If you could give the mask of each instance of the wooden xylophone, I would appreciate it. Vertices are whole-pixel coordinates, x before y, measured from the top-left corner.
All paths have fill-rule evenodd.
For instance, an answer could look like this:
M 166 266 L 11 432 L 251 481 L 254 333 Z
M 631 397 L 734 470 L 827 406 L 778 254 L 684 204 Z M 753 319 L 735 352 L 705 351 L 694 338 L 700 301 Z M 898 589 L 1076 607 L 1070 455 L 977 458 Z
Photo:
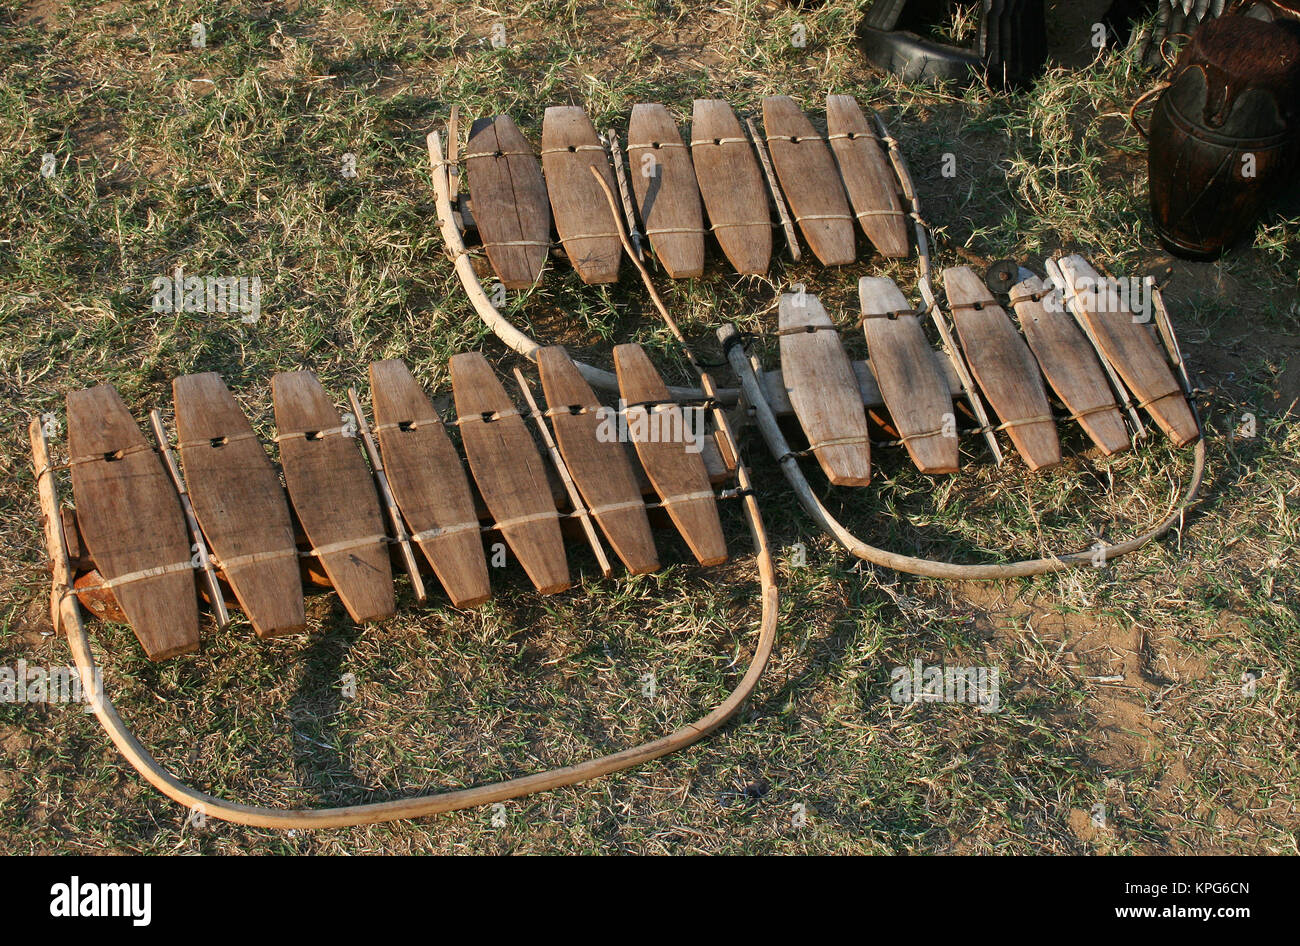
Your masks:
M 776 96 L 763 100 L 764 137 L 720 100 L 696 101 L 690 136 L 683 139 L 663 106 L 637 105 L 628 132 L 631 188 L 614 132 L 608 135 L 613 161 L 582 108 L 547 109 L 539 156 L 504 115 L 474 123 L 462 157 L 452 116 L 448 156 L 436 131 L 427 136 L 440 230 L 474 310 L 502 341 L 537 364 L 546 410 L 516 368 L 522 410 L 478 353 L 457 354 L 450 365 L 457 426 L 469 473 L 431 400 L 399 360 L 370 367 L 373 427 L 354 390 L 344 416 L 312 374 L 299 370 L 272 380 L 281 478 L 232 394 L 216 374 L 179 377 L 173 385 L 177 463 L 158 411 L 151 416 L 156 443 L 150 445 L 115 390 L 105 385 L 68 395 L 68 463 L 54 465 L 42 421 L 30 425 L 33 457 L 53 571 L 51 615 L 68 640 L 95 713 L 127 760 L 164 794 L 213 816 L 266 827 L 336 826 L 405 818 L 487 803 L 612 773 L 691 744 L 725 723 L 754 689 L 774 646 L 777 618 L 775 570 L 749 472 L 740 459 L 726 406 L 756 424 L 801 504 L 824 531 L 861 559 L 890 568 L 943 578 L 992 580 L 1096 563 L 1094 549 L 990 566 L 937 562 L 879 549 L 858 539 L 831 514 L 802 472 L 799 459 L 808 452 L 833 486 L 866 486 L 871 480 L 872 425 L 886 429 L 926 474 L 956 472 L 959 409 L 1002 463 L 998 434 L 1004 431 L 1032 471 L 1061 463 L 1057 414 L 1079 423 L 1106 456 L 1126 449 L 1146 434 L 1143 411 L 1179 446 L 1197 444 L 1190 487 L 1165 518 L 1135 538 L 1104 546 L 1111 559 L 1167 533 L 1197 496 L 1206 457 L 1186 369 L 1160 292 L 1152 289 L 1156 331 L 1094 293 L 1098 275 L 1081 256 L 1048 262 L 1051 287 L 1034 276 L 1010 288 L 1020 331 L 985 282 L 964 266 L 944 270 L 942 304 L 931 285 L 930 235 L 897 140 L 847 96 L 828 97 L 825 139 L 791 99 Z M 219 625 L 238 606 L 263 638 L 305 628 L 304 590 L 330 589 L 357 623 L 382 620 L 396 609 L 393 562 L 404 568 L 416 598 L 426 600 L 424 575 L 435 575 L 454 607 L 475 607 L 491 595 L 482 536 L 500 535 L 540 594 L 559 594 L 571 585 L 565 532 L 588 543 L 605 577 L 614 573 L 600 536 L 633 575 L 660 567 L 650 526 L 657 517 L 671 522 L 701 566 L 728 559 L 717 499 L 738 498 L 750 528 L 762 591 L 762 617 L 751 663 L 733 692 L 700 720 L 650 743 L 568 767 L 474 788 L 346 808 L 283 811 L 225 801 L 187 787 L 147 753 L 101 690 L 81 609 L 126 619 L 153 660 L 193 651 L 199 644 L 199 601 L 206 598 Z M 913 308 L 893 280 L 865 276 L 858 287 L 868 360 L 851 361 L 837 325 L 812 292 L 785 293 L 779 301 L 780 371 L 765 371 L 744 349 L 746 335 L 725 323 L 717 333 L 740 387 L 722 390 L 700 363 L 657 292 L 645 261 L 640 225 L 662 270 L 674 279 L 700 275 L 709 233 L 737 273 L 767 273 L 777 227 L 797 260 L 800 233 L 820 263 L 837 267 L 857 262 L 857 228 L 884 258 L 918 257 L 920 306 Z M 587 284 L 615 281 L 626 254 L 698 376 L 698 387 L 668 387 L 639 346 L 616 346 L 613 373 L 572 360 L 562 348 L 541 345 L 504 317 L 481 284 L 466 239 L 474 231 L 502 286 L 528 289 L 540 279 L 553 249 L 560 249 Z M 597 388 L 620 394 L 619 425 L 633 448 L 605 434 Z M 693 401 L 713 419 L 713 433 L 688 441 L 683 405 Z M 778 417 L 797 421 L 809 450 L 791 449 Z M 61 508 L 56 477 L 69 472 L 77 511 Z M 924 334 L 926 316 L 941 341 L 941 354 Z M 471 194 L 459 194 L 463 164 Z
M 68 461 L 53 464 L 45 424 L 37 418 L 29 429 L 53 576 L 51 617 L 67 636 L 91 705 L 119 749 L 138 771 L 168 796 L 216 817 L 268 827 L 335 826 L 405 818 L 492 802 L 613 772 L 679 749 L 707 735 L 732 715 L 757 683 L 775 641 L 777 606 L 774 567 L 755 498 L 721 410 L 711 409 L 715 431 L 693 427 L 640 346 L 620 345 L 613 352 L 622 403 L 605 409 L 562 347 L 539 351 L 537 366 L 546 407 L 543 411 L 522 372 L 514 372 L 526 407 L 520 409 L 479 352 L 456 354 L 449 363 L 458 429 L 469 473 L 432 402 L 401 360 L 370 365 L 373 427 L 355 391 L 348 392 L 353 412 L 341 414 L 314 375 L 303 370 L 275 375 L 272 381 L 279 473 L 235 398 L 217 374 L 186 375 L 173 381 L 177 464 L 158 412 L 151 415 L 157 443 L 149 443 L 115 389 L 107 385 L 70 393 L 67 398 Z M 752 663 L 732 694 L 700 720 L 650 743 L 573 766 L 490 785 L 349 808 L 281 811 L 220 800 L 184 785 L 139 744 L 100 687 L 82 611 L 127 620 L 148 656 L 157 661 L 194 651 L 199 645 L 200 601 L 207 600 L 220 626 L 229 607 L 242 609 L 259 637 L 271 637 L 305 630 L 304 589 L 331 589 L 357 624 L 383 620 L 395 611 L 393 560 L 405 566 L 415 597 L 425 600 L 424 574 L 436 575 L 452 606 L 473 607 L 491 596 L 483 536 L 500 536 L 540 594 L 557 594 L 571 586 L 565 531 L 588 542 L 605 577 L 614 574 L 601 537 L 631 574 L 647 573 L 661 567 L 650 525 L 660 517 L 672 523 L 700 565 L 717 565 L 729 559 L 718 508 L 719 497 L 740 499 L 755 543 L 762 594 L 762 619 Z M 76 511 L 61 508 L 56 478 L 67 470 Z
M 500 536 L 540 594 L 558 594 L 572 585 L 561 526 L 582 533 L 606 578 L 614 573 L 603 546 L 607 543 L 631 575 L 660 568 L 649 516 L 664 513 L 702 566 L 728 560 L 714 488 L 735 476 L 734 455 L 710 432 L 695 443 L 688 411 L 671 398 L 644 350 L 624 344 L 613 351 L 624 407 L 604 409 L 561 346 L 539 352 L 538 371 L 547 408 L 542 411 L 522 373 L 516 378 L 528 407 L 521 411 L 480 353 L 461 353 L 449 361 L 456 420 L 470 475 L 430 398 L 399 359 L 370 365 L 373 427 L 351 390 L 353 413 L 341 414 L 314 374 L 301 370 L 272 378 L 279 473 L 231 392 L 215 373 L 181 376 L 173 381 L 177 468 L 168 441 L 150 444 L 111 385 L 76 391 L 67 396 L 68 450 L 75 511 L 61 517 L 76 552 L 78 596 L 97 616 L 126 617 L 148 655 L 157 661 L 198 648 L 198 597 L 241 609 L 261 638 L 304 631 L 304 588 L 330 587 L 357 624 L 384 620 L 395 612 L 392 558 L 404 565 L 417 598 L 427 599 L 422 574 L 435 574 L 453 607 L 473 608 L 492 597 L 483 535 Z M 220 595 L 196 581 L 210 566 L 218 575 Z M 527 418 L 549 449 L 539 451 Z
M 472 219 L 497 278 L 508 288 L 528 288 L 543 277 L 553 212 L 558 244 L 585 283 L 618 279 L 620 236 L 665 316 L 644 266 L 638 235 L 641 226 L 664 273 L 675 279 L 700 275 L 708 233 L 737 273 L 766 273 L 771 265 L 773 229 L 783 229 L 791 258 L 800 259 L 799 235 L 826 267 L 854 264 L 858 253 L 855 223 L 882 258 L 905 259 L 915 247 L 921 305 L 913 306 L 893 279 L 864 276 L 859 285 L 861 316 L 841 330 L 807 289 L 781 295 L 776 332 L 740 333 L 728 325 L 718 331 L 742 387 L 718 392 L 721 400 L 745 403 L 807 512 L 837 541 L 864 559 L 904 571 L 958 578 L 1001 578 L 1096 562 L 1096 553 L 1065 553 L 1003 565 L 957 565 L 901 556 L 865 544 L 831 516 L 807 482 L 776 418 L 796 417 L 813 455 L 832 485 L 863 486 L 871 480 L 871 424 L 884 429 L 924 473 L 956 473 L 961 429 L 981 435 L 999 465 L 1005 457 L 998 435 L 1004 432 L 1032 472 L 1062 463 L 1057 422 L 1078 422 L 1104 456 L 1115 455 L 1147 435 L 1144 413 L 1179 447 L 1197 444 L 1190 486 L 1165 518 L 1139 537 L 1104 546 L 1110 558 L 1134 550 L 1167 531 L 1197 496 L 1206 458 L 1189 379 L 1159 287 L 1148 284 L 1153 321 L 1113 303 L 1098 272 L 1080 255 L 1049 261 L 1049 283 L 1035 276 L 1011 281 L 1005 309 L 984 279 L 964 265 L 943 270 L 943 301 L 932 284 L 929 229 L 898 142 L 877 115 L 867 116 L 851 96 L 829 95 L 823 136 L 791 98 L 771 95 L 762 101 L 763 135 L 721 100 L 696 100 L 689 134 L 683 137 L 663 105 L 635 105 L 626 136 L 634 194 L 622 186 L 622 214 L 609 195 L 626 179 L 616 131 L 608 132 L 609 153 L 581 107 L 546 109 L 540 161 L 508 115 L 473 124 L 466 153 L 458 158 L 454 111 L 447 158 L 436 131 L 428 139 L 440 226 L 462 284 L 483 321 L 514 350 L 533 358 L 540 344 L 508 321 L 484 292 L 469 258 Z M 735 346 L 758 333 L 778 336 L 782 368 L 768 373 Z M 853 363 L 838 333 L 862 328 L 869 357 Z M 595 367 L 578 366 L 594 386 L 611 388 L 616 379 Z M 925 335 L 926 318 L 942 343 L 938 352 Z M 466 167 L 470 194 L 459 194 L 459 168 Z M 673 396 L 698 398 L 702 392 L 684 388 Z

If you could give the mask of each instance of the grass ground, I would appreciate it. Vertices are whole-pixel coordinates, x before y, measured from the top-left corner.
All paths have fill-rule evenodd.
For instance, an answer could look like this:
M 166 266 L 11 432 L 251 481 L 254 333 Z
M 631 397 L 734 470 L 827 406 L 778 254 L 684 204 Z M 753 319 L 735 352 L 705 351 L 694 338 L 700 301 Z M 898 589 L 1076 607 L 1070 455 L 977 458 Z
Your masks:
M 1262 223 L 1252 245 L 1215 264 L 1174 264 L 1156 246 L 1145 205 L 1144 147 L 1122 116 L 1154 79 L 1122 55 L 1091 61 L 1084 3 L 1057 27 L 1058 66 L 1027 94 L 906 86 L 865 69 L 850 40 L 862 3 L 832 1 L 807 12 L 757 0 L 719 2 L 535 0 L 503 7 L 444 2 L 0 2 L 0 411 L 0 666 L 68 664 L 66 645 L 49 635 L 44 554 L 24 432 L 30 416 L 60 409 L 67 390 L 110 381 L 139 416 L 168 403 L 170 379 L 185 372 L 219 370 L 265 434 L 271 433 L 269 378 L 275 371 L 311 368 L 339 398 L 375 358 L 402 357 L 433 390 L 447 392 L 446 358 L 479 346 L 504 370 L 515 361 L 475 320 L 437 238 L 422 136 L 458 102 L 467 117 L 508 110 L 536 143 L 544 105 L 580 102 L 601 128 L 624 124 L 634 102 L 659 100 L 685 120 L 693 97 L 721 96 L 750 111 L 765 93 L 792 94 L 813 110 L 831 90 L 878 108 L 900 136 L 937 235 L 939 265 L 1011 257 L 1037 268 L 1051 250 L 1081 251 L 1116 273 L 1176 268 L 1169 299 L 1203 399 L 1212 452 L 1204 503 L 1170 539 L 1101 570 L 990 585 L 922 581 L 860 567 L 800 514 L 756 436 L 745 443 L 782 569 L 782 638 L 754 700 L 729 727 L 693 749 L 612 778 L 506 803 L 504 825 L 488 809 L 344 831 L 281 833 L 191 821 L 122 763 L 92 717 L 67 705 L 0 704 L 0 843 L 7 852 L 538 852 L 1295 853 L 1297 848 L 1297 560 L 1300 435 L 1290 412 L 1300 391 L 1295 204 Z M 311 600 L 312 635 L 262 644 L 243 622 L 207 636 L 200 656 L 150 665 L 124 625 L 92 627 L 110 692 L 146 744 L 183 777 L 217 794 L 276 805 L 350 803 L 532 771 L 643 742 L 699 715 L 734 684 L 753 643 L 757 586 L 739 512 L 726 511 L 734 564 L 700 571 L 674 537 L 661 532 L 664 572 L 603 582 L 589 557 L 570 545 L 581 581 L 571 594 L 541 599 L 513 567 L 481 612 L 415 606 L 402 582 L 397 618 L 359 630 L 328 596 Z M 881 454 L 872 488 L 827 493 L 860 536 L 906 551 L 975 561 L 1025 556 L 1132 533 L 1162 510 L 1190 458 L 1157 443 L 1108 461 L 1089 456 L 1075 434 L 1063 469 L 1029 477 L 1018 459 L 997 470 L 970 440 L 960 476 L 925 480 L 898 455 Z M 507 305 L 531 330 L 607 367 L 613 342 L 640 340 L 675 381 L 688 377 L 634 280 L 588 289 L 560 263 L 536 291 Z M 869 259 L 839 272 L 778 263 L 770 279 L 738 279 L 715 259 L 704 279 L 664 287 L 670 305 L 707 354 L 715 325 L 771 326 L 776 289 L 802 281 L 837 315 L 853 311 L 856 278 L 883 272 L 910 287 L 915 268 Z M 261 276 L 263 319 L 152 313 L 150 282 L 180 264 L 191 274 Z M 890 670 L 913 662 L 999 668 L 1002 711 L 889 701 Z M 206 23 L 206 47 L 191 47 L 191 23 Z M 1256 417 L 1256 436 L 1236 437 L 1246 413 Z M 344 153 L 356 155 L 357 177 L 340 175 Z M 490 45 L 496 22 L 506 26 L 505 48 Z

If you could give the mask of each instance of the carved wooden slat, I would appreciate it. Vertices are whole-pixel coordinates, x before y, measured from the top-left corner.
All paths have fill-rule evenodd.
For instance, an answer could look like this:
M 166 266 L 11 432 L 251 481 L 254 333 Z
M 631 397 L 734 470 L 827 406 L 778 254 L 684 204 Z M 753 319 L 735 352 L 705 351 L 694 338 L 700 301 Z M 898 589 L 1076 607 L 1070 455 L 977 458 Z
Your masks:
M 501 283 L 508 289 L 524 289 L 533 285 L 540 275 L 546 260 L 550 238 L 551 213 L 541 166 L 530 145 L 509 116 L 499 115 L 492 119 L 481 119 L 472 127 L 465 161 L 475 221 L 489 259 Z
M 717 565 L 727 560 L 727 554 L 717 504 L 700 451 L 687 435 L 682 407 L 670 401 L 667 387 L 640 346 L 625 344 L 614 347 L 614 358 L 621 396 L 628 404 L 628 432 L 647 475 L 676 526 L 701 565 Z
M 956 472 L 958 467 L 958 440 L 951 388 L 912 308 L 894 282 L 887 278 L 863 277 L 859 283 L 860 302 L 871 367 L 885 404 L 911 458 L 921 472 L 933 474 Z
M 907 222 L 898 194 L 897 181 L 873 129 L 854 98 L 848 95 L 828 95 L 826 110 L 828 135 L 854 214 L 865 234 L 880 253 L 887 258 L 904 258 L 910 253 Z
M 543 461 L 534 441 L 516 407 L 483 356 L 475 351 L 454 355 L 450 362 L 453 390 L 461 436 L 474 479 L 495 522 L 536 588 L 543 594 L 557 593 L 570 587 L 570 576 L 555 501 Z
M 703 216 L 700 197 L 691 156 L 670 114 L 661 104 L 639 104 L 633 107 L 628 133 L 628 153 L 633 189 L 642 221 L 656 256 L 671 278 L 697 277 L 702 273 L 704 261 Z
M 691 134 L 691 154 L 702 199 L 708 216 L 710 229 L 733 267 L 741 274 L 765 274 L 769 268 L 772 246 L 771 222 L 767 193 L 754 149 L 728 103 L 722 100 L 697 99 L 694 103 Z
M 583 109 L 577 106 L 554 106 L 546 109 L 542 135 L 542 160 L 548 193 L 557 231 L 569 260 L 584 282 L 590 285 L 617 281 L 622 249 L 606 199 L 590 170 L 596 167 L 612 192 L 617 192 L 613 171 L 594 127 Z
M 1023 458 L 1032 471 L 1058 465 L 1062 459 L 1056 427 L 1038 366 L 1023 338 L 1017 333 L 1008 315 L 997 303 L 984 281 L 967 266 L 945 269 L 943 279 L 948 301 L 971 372 Z
M 624 444 L 607 434 L 612 422 L 600 414 L 601 406 L 592 390 L 562 347 L 552 346 L 537 351 L 537 363 L 547 406 L 547 416 L 562 456 L 589 510 L 616 553 L 631 573 L 639 574 L 657 571 L 659 563 L 640 487 Z M 602 438 L 602 421 L 607 435 Z
M 1088 341 L 1058 299 L 1051 309 L 1042 304 L 1046 286 L 1034 276 L 1012 288 L 1010 298 L 1023 333 L 1047 380 L 1058 396 L 1105 455 L 1112 455 L 1131 446 L 1128 431 L 1102 367 Z
M 830 318 L 816 297 L 807 293 L 782 295 L 779 306 L 781 366 L 790 401 L 820 465 L 833 485 L 866 486 L 871 476 L 869 430 L 857 380 L 850 360 Z M 798 332 L 802 327 L 814 330 Z
M 179 453 L 194 513 L 231 588 L 259 637 L 269 637 L 301 631 L 306 623 L 297 549 L 285 492 L 280 479 L 244 413 L 221 378 L 214 372 L 177 377 L 172 384 Z
M 370 364 L 371 395 L 374 408 L 377 435 L 390 488 L 414 538 L 455 606 L 469 608 L 485 602 L 491 595 L 488 572 L 473 496 L 465 470 L 435 408 L 403 362 L 395 359 Z
M 112 589 L 136 636 L 152 661 L 197 650 L 199 640 L 197 596 L 189 535 L 176 488 L 115 389 L 104 385 L 67 394 L 68 434 L 72 482 L 81 535 L 103 578 L 116 583 Z
M 272 378 L 272 391 L 281 463 L 291 501 L 306 535 L 350 617 L 359 624 L 389 617 L 395 610 L 394 587 L 384 521 L 375 483 L 355 437 L 343 428 L 341 416 L 313 373 L 305 371 L 279 373 Z
M 763 113 L 766 138 L 776 172 L 792 213 L 810 247 L 821 262 L 827 266 L 852 264 L 856 258 L 853 220 L 842 180 L 834 159 L 826 144 L 794 100 L 785 96 L 768 96 L 763 101 Z

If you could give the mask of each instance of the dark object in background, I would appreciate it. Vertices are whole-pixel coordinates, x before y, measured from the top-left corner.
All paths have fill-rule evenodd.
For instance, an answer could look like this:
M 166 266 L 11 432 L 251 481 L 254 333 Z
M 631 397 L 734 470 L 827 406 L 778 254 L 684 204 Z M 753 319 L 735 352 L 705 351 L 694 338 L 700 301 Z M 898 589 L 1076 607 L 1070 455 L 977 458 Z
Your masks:
M 1252 8 L 1249 15 L 1255 15 L 1257 11 L 1262 14 L 1260 18 L 1266 18 L 1270 20 L 1284 19 L 1289 18 L 1300 22 L 1300 0 L 1258 0 L 1248 6 Z
M 969 80 L 986 71 L 991 82 L 1011 86 L 1027 84 L 1042 71 L 1047 55 L 1044 0 L 982 0 L 977 9 L 978 23 L 973 46 L 964 49 L 931 38 L 934 28 L 952 22 L 956 4 L 950 0 L 877 0 L 867 12 L 857 34 L 867 62 L 879 69 L 893 73 L 908 81 Z
M 985 283 L 994 294 L 1007 294 L 1021 279 L 1021 268 L 1014 260 L 1002 259 L 991 264 L 985 274 Z
M 1287 18 L 1300 18 L 1300 0 L 1160 0 L 1115 0 L 1101 21 L 1115 40 L 1114 48 L 1124 48 L 1132 38 L 1136 21 L 1144 20 L 1154 12 L 1156 17 L 1152 31 L 1140 33 L 1136 41 L 1141 43 L 1141 57 L 1144 66 L 1153 67 L 1163 64 L 1165 53 L 1172 54 L 1204 22 L 1227 13 L 1239 13 L 1269 21 Z
M 1195 259 L 1213 259 L 1248 234 L 1295 167 L 1300 130 L 1300 35 L 1289 27 L 1245 16 L 1229 15 L 1203 23 L 1182 52 L 1171 75 L 1171 83 L 1158 100 L 1151 122 L 1148 162 L 1151 206 L 1159 239 L 1174 254 Z
M 1204 22 L 1224 15 L 1227 0 L 1160 0 L 1156 5 L 1156 19 L 1151 33 L 1144 37 L 1145 44 L 1142 55 L 1144 65 L 1152 67 L 1164 64 L 1166 54 L 1171 56 Z M 1146 6 L 1148 13 L 1151 4 L 1147 3 L 1130 4 L 1130 6 Z

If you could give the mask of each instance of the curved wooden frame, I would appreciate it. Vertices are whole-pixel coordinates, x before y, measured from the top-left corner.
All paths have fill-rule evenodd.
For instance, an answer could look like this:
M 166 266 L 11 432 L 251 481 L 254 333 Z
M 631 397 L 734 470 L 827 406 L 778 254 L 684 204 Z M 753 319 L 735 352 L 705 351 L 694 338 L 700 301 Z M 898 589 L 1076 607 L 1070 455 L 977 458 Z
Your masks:
M 245 825 L 278 829 L 343 827 L 414 818 L 491 803 L 569 785 L 617 772 L 685 748 L 717 730 L 734 714 L 753 691 L 765 669 L 776 640 L 778 609 L 776 572 L 759 508 L 743 467 L 738 468 L 738 480 L 755 551 L 761 587 L 761 618 L 754 653 L 741 681 L 723 701 L 698 720 L 649 743 L 562 768 L 475 787 L 359 805 L 313 809 L 281 809 L 229 801 L 188 786 L 159 762 L 133 733 L 101 686 L 87 631 L 73 586 L 73 575 L 44 428 L 38 417 L 29 426 L 33 464 L 37 481 L 46 542 L 52 563 L 51 615 L 55 628 L 63 627 L 86 694 L 97 718 L 125 759 L 154 787 L 174 800 L 202 814 Z
M 754 409 L 755 420 L 763 437 L 802 506 L 824 531 L 855 556 L 876 565 L 920 576 L 954 580 L 995 580 L 1031 576 L 1094 564 L 1098 551 L 1091 549 L 1003 564 L 964 565 L 903 555 L 873 546 L 859 539 L 834 517 L 817 496 L 803 474 L 797 456 L 790 448 L 779 428 L 777 420 L 764 396 L 753 367 L 740 344 L 740 336 L 733 325 L 725 325 L 717 331 L 730 364 L 741 380 L 746 400 Z M 1196 442 L 1193 469 L 1190 482 L 1182 497 L 1162 520 L 1146 532 L 1125 541 L 1104 547 L 1100 551 L 1106 561 L 1137 550 L 1168 533 L 1196 501 L 1204 476 L 1207 454 L 1204 437 Z

